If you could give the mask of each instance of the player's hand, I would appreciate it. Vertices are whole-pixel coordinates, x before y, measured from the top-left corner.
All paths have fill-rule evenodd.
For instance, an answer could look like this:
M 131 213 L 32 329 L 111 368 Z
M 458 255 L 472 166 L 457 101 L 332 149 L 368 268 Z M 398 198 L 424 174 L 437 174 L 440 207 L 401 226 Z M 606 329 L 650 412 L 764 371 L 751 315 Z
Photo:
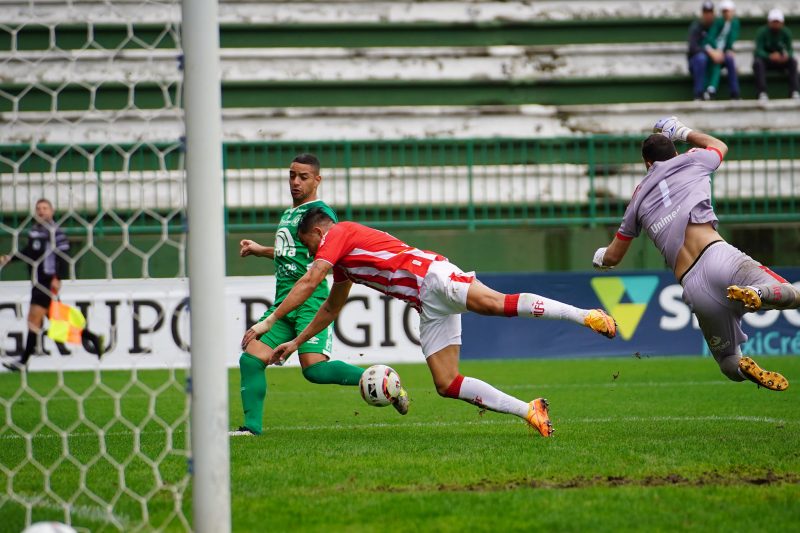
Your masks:
M 607 266 L 603 264 L 605 254 L 608 247 L 603 247 L 598 249 L 595 253 L 592 261 L 593 267 L 597 270 L 601 271 L 605 271 L 615 268 L 612 266 Z
M 1 256 L 0 257 L 0 267 L 4 266 L 9 263 L 10 259 L 11 261 L 11 256 L 9 255 L 3 255 Z
M 262 335 L 270 330 L 274 323 L 273 315 L 271 315 L 262 321 L 255 324 L 244 333 L 241 346 L 245 350 L 247 346 L 252 340 L 259 338 Z
M 258 250 L 263 247 L 254 241 L 248 239 L 244 239 L 240 241 L 240 257 L 246 257 L 250 255 L 258 255 Z
M 653 129 L 654 133 L 659 133 L 665 136 L 674 142 L 679 140 L 685 142 L 689 134 L 692 130 L 679 121 L 675 116 L 660 118 L 656 123 Z
M 283 343 L 274 349 L 272 357 L 271 357 L 267 364 L 270 365 L 282 365 L 288 357 L 298 349 L 298 345 L 294 340 Z

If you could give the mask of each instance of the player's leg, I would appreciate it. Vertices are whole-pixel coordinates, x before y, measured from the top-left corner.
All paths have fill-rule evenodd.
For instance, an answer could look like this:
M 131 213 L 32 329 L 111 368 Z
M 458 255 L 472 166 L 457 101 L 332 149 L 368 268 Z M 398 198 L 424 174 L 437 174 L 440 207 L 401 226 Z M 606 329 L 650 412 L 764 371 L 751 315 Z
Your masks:
M 243 426 L 230 434 L 235 435 L 261 434 L 263 430 L 263 417 L 267 386 L 265 371 L 268 362 L 272 357 L 274 348 L 282 343 L 294 338 L 295 332 L 293 323 L 286 319 L 281 319 L 266 333 L 259 338 L 250 342 L 240 357 L 239 362 L 241 386 L 240 391 L 245 420 Z M 260 318 L 263 319 L 274 311 L 274 305 Z
M 600 309 L 591 310 L 578 308 L 572 305 L 531 293 L 503 294 L 485 285 L 476 279 L 469 287 L 466 302 L 468 310 L 481 314 L 495 316 L 538 318 L 570 321 L 587 327 L 609 338 L 613 338 L 616 334 L 616 324 L 613 318 Z
M 104 336 L 96 334 L 87 329 L 84 329 L 81 334 L 82 345 L 87 352 L 97 355 L 98 359 L 101 359 L 104 354 L 105 347 L 104 344 L 105 340 Z
M 44 302 L 36 303 L 32 302 L 29 309 L 28 318 L 28 330 L 26 340 L 25 350 L 22 357 L 21 362 L 24 366 L 36 349 L 37 340 L 42 330 L 44 319 L 47 314 L 47 307 L 40 304 Z
M 541 398 L 528 403 L 509 395 L 487 383 L 478 379 L 461 375 L 459 371 L 459 360 L 461 337 L 460 315 L 448 315 L 437 317 L 421 317 L 420 330 L 420 340 L 437 392 L 444 397 L 459 399 L 480 407 L 502 413 L 512 414 L 524 419 L 534 427 L 544 436 L 551 436 L 552 428 L 547 411 L 547 401 Z
M 240 356 L 239 362 L 240 374 L 240 392 L 244 417 L 244 424 L 230 434 L 235 436 L 244 435 L 260 435 L 263 430 L 263 419 L 264 405 L 267 389 L 267 384 L 265 372 L 267 362 L 272 356 L 272 348 L 260 340 L 256 339 L 250 342 Z
M 717 362 L 722 373 L 733 381 L 750 380 L 772 390 L 783 390 L 789 385 L 781 374 L 762 370 L 750 357 L 742 357 L 740 346 L 748 339 L 741 327 L 741 319 L 743 311 L 737 303 L 724 299 L 722 289 L 731 278 L 731 272 L 736 271 L 735 256 L 742 253 L 730 246 L 717 246 L 708 250 L 704 261 L 695 265 L 683 279 L 684 291 L 684 300 L 698 318 L 699 325 L 711 353 Z
M 27 318 L 28 329 L 23 354 L 18 362 L 2 363 L 6 368 L 13 371 L 18 371 L 25 368 L 30 358 L 36 350 L 37 343 L 43 327 L 44 319 L 47 314 L 51 298 L 50 294 L 41 289 L 39 284 L 35 282 L 31 294 L 31 301 Z
M 727 298 L 741 303 L 745 312 L 753 312 L 761 310 L 780 309 L 795 309 L 800 308 L 800 290 L 792 284 L 766 267 L 754 261 L 748 261 L 734 279 L 735 284 L 727 287 Z
M 300 353 L 299 356 L 303 375 L 309 382 L 317 384 L 335 384 L 349 386 L 353 386 L 358 385 L 360 377 L 363 373 L 364 369 L 349 364 L 342 361 L 335 360 L 331 361 L 328 356 L 321 353 Z
M 344 362 L 336 360 L 330 360 L 333 338 L 333 323 L 301 345 L 298 350 L 303 376 L 310 382 L 317 384 L 335 384 L 349 386 L 357 386 L 364 369 Z M 325 300 L 321 298 L 312 298 L 294 312 L 294 333 L 292 339 L 307 326 L 313 319 L 317 311 Z

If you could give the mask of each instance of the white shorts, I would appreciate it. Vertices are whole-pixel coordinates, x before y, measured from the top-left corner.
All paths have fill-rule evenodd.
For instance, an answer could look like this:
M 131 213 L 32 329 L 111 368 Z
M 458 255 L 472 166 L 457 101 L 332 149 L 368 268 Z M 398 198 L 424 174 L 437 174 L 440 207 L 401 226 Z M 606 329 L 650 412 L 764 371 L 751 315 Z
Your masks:
M 421 309 L 420 316 L 420 340 L 423 353 L 427 357 L 451 345 L 461 345 L 461 321 L 460 314 L 466 312 L 467 293 L 471 284 L 475 279 L 475 272 L 464 273 L 458 266 L 446 261 L 434 261 L 430 266 L 420 288 Z

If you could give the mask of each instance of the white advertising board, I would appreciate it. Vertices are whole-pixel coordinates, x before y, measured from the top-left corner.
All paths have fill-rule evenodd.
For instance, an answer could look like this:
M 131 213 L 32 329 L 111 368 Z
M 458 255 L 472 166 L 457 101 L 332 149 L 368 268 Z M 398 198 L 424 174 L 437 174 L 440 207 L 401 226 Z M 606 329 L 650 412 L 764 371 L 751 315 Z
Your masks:
M 188 279 L 65 280 L 61 292 L 61 300 L 82 310 L 92 331 L 105 337 L 106 353 L 100 361 L 80 345 L 57 345 L 45 336 L 42 345 L 44 353 L 32 357 L 28 368 L 33 371 L 61 369 L 68 370 L 189 367 L 190 333 L 188 287 Z M 354 285 L 348 301 L 336 322 L 332 357 L 356 364 L 419 362 L 424 360 L 418 344 L 419 314 L 404 303 L 362 286 Z M 241 339 L 248 325 L 258 320 L 271 303 L 275 293 L 275 278 L 271 276 L 231 277 L 226 279 L 225 300 L 219 304 L 219 320 L 216 326 L 230 348 L 219 356 L 225 358 L 229 367 L 238 366 Z M 21 353 L 24 347 L 31 287 L 30 282 L 1 282 L 0 287 L 0 356 L 4 358 Z M 298 365 L 297 356 L 293 355 L 286 365 Z

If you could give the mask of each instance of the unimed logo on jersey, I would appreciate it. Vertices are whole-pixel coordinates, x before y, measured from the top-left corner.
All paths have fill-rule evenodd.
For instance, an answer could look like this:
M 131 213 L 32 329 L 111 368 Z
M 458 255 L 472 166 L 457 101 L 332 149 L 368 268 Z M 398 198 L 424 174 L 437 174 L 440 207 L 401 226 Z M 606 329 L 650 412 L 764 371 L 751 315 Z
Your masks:
M 618 330 L 623 340 L 629 340 L 634 334 L 659 283 L 659 278 L 655 276 L 618 276 L 616 277 L 595 277 L 591 279 L 591 286 L 604 307 L 617 321 Z

